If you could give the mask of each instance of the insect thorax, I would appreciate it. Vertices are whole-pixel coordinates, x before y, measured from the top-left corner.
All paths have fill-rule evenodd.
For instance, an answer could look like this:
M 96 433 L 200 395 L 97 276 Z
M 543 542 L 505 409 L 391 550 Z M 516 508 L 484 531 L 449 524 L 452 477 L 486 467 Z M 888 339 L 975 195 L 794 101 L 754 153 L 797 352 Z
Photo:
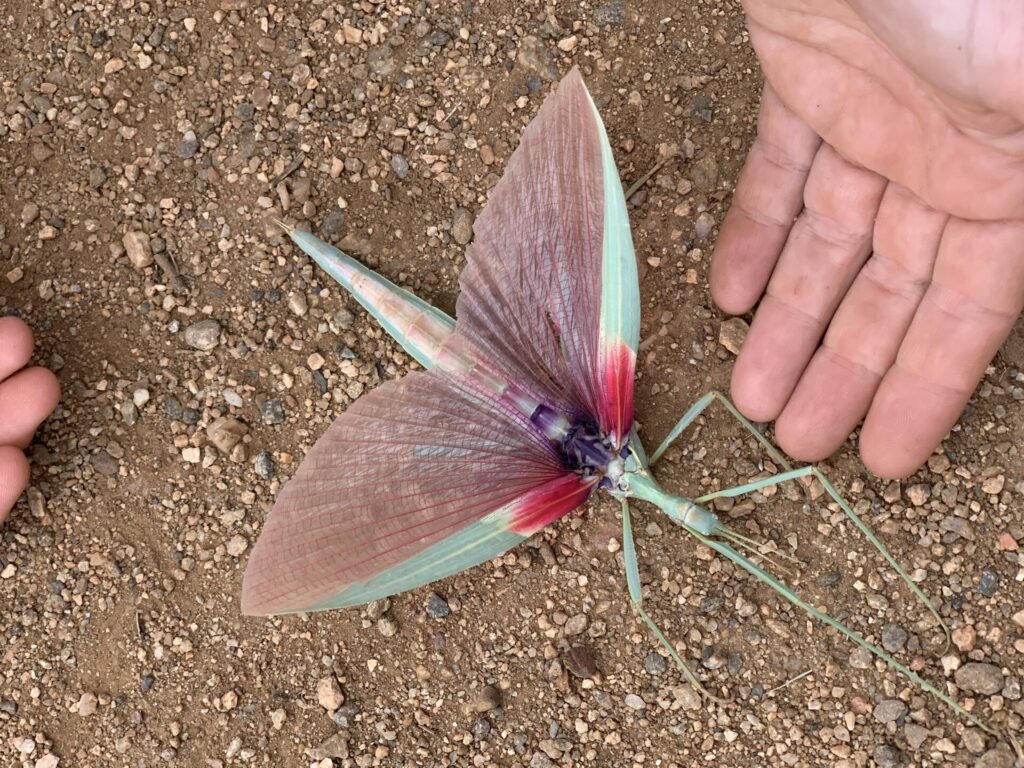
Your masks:
M 604 434 L 594 421 L 587 419 L 573 418 L 542 404 L 536 408 L 530 420 L 551 440 L 558 450 L 567 468 L 586 476 L 599 476 L 614 483 L 622 476 L 627 448 L 617 451 L 608 435 Z

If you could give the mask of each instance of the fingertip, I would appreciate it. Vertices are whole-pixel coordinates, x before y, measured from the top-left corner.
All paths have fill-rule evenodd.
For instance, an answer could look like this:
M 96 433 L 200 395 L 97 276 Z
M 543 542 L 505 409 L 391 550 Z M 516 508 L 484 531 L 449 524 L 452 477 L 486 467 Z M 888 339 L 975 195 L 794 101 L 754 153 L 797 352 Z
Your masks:
M 54 411 L 61 398 L 61 387 L 58 379 L 54 373 L 47 368 L 39 367 L 32 367 L 25 372 L 31 375 L 33 384 L 36 388 L 36 402 L 40 410 L 45 410 L 46 416 Z
M 34 343 L 33 335 L 29 326 L 17 317 L 9 316 L 0 317 L 0 380 L 3 380 L 26 365 L 30 359 Z
M 788 454 L 801 461 L 816 462 L 827 458 L 842 446 L 867 412 L 879 382 L 879 376 L 826 346 L 819 348 L 803 373 L 794 391 L 777 420 L 775 431 L 777 441 Z
M 877 428 L 864 428 L 861 433 L 859 449 L 863 463 L 870 472 L 880 478 L 888 480 L 901 480 L 913 474 L 923 463 L 931 451 L 920 457 L 913 453 L 899 450 L 897 446 L 887 438 L 877 434 Z
M 24 454 L 16 448 L 11 446 L 0 446 L 0 523 L 5 519 L 29 481 L 29 467 L 28 462 Z
M 821 461 L 832 455 L 842 442 L 824 438 L 829 437 L 817 429 L 818 421 L 814 414 L 796 411 L 787 406 L 775 421 L 774 434 L 776 442 L 788 456 L 799 462 L 812 463 Z
M 40 366 L 22 370 L 0 383 L 0 412 L 9 415 L 0 425 L 0 444 L 23 448 L 27 446 L 39 425 L 52 413 L 60 399 L 60 385 L 55 375 L 50 371 Z
M 734 366 L 730 382 L 730 395 L 733 402 L 741 413 L 751 421 L 763 423 L 772 421 L 781 413 L 782 406 L 775 404 L 772 399 L 765 397 L 765 392 L 762 383 L 762 375 L 754 366 L 749 363 L 750 358 L 741 355 Z
M 920 468 L 956 422 L 967 396 L 957 392 L 933 387 L 929 388 L 918 378 L 894 368 L 887 376 L 875 397 L 860 433 L 859 450 L 865 466 L 874 474 L 885 479 L 904 479 Z

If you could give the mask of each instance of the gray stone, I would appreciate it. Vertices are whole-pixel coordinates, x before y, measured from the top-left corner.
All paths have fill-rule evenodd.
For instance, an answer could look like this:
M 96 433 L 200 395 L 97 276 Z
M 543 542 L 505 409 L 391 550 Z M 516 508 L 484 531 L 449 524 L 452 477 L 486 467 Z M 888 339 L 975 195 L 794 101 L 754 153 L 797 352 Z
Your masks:
M 627 707 L 631 709 L 638 710 L 642 709 L 647 705 L 643 698 L 636 694 L 631 693 L 626 695 L 624 701 Z
M 895 653 L 901 651 L 905 646 L 909 638 L 909 633 L 903 628 L 894 624 L 887 624 L 882 627 L 881 637 L 883 648 L 890 653 Z
M 321 233 L 327 237 L 334 235 L 343 228 L 345 221 L 345 215 L 344 211 L 336 206 L 334 206 L 328 212 L 324 218 L 320 228 Z
M 984 570 L 979 581 L 978 591 L 983 595 L 987 597 L 993 597 L 997 591 L 999 586 L 999 578 L 997 574 L 990 570 Z
M 447 602 L 440 596 L 432 592 L 428 599 L 426 610 L 430 617 L 436 619 L 443 619 L 450 615 L 450 608 Z
M 904 729 L 904 734 L 908 744 L 912 750 L 917 750 L 922 745 L 929 735 L 928 729 L 913 723 L 907 723 Z
M 703 192 L 713 192 L 717 187 L 719 176 L 719 168 L 714 157 L 710 155 L 706 155 L 695 162 L 691 171 L 690 178 L 696 188 Z
M 335 758 L 340 759 L 345 759 L 349 757 L 349 750 L 348 745 L 349 737 L 346 732 L 340 732 L 328 738 L 322 742 L 316 747 L 307 749 L 306 753 L 311 759 L 319 761 Z
M 179 157 L 183 159 L 188 159 L 192 157 L 197 153 L 199 146 L 199 142 L 194 131 L 190 130 L 184 134 L 182 141 L 177 145 L 176 152 Z
M 266 451 L 262 451 L 255 457 L 254 464 L 254 470 L 257 476 L 264 481 L 268 481 L 272 479 L 274 472 L 274 462 L 270 453 Z
M 906 759 L 903 753 L 898 749 L 890 745 L 885 744 L 877 746 L 873 753 L 873 759 L 880 768 L 900 768 L 905 765 Z
M 472 226 L 472 214 L 466 209 L 461 207 L 456 209 L 453 215 L 452 231 L 452 237 L 461 245 L 466 245 L 471 241 L 473 233 Z
M 394 154 L 391 159 L 391 166 L 398 178 L 405 179 L 409 173 L 410 167 L 408 161 L 403 154 Z
M 998 666 L 992 664 L 977 662 L 969 662 L 958 669 L 955 674 L 956 684 L 961 688 L 978 694 L 990 695 L 998 693 L 1002 690 L 1004 683 L 1002 672 Z
M 625 18 L 625 9 L 626 5 L 625 0 L 613 0 L 600 6 L 593 12 L 593 20 L 599 27 L 621 25 Z
M 665 658 L 657 652 L 652 651 L 648 653 L 644 660 L 644 665 L 645 669 L 649 674 L 656 675 L 662 675 L 667 669 L 667 664 Z
M 900 721 L 908 713 L 908 707 L 904 702 L 898 699 L 890 699 L 879 702 L 874 708 L 873 713 L 875 718 L 881 722 L 887 723 Z
M 850 653 L 850 667 L 857 669 L 867 669 L 871 667 L 874 658 L 870 651 L 865 648 L 857 647 Z
M 112 476 L 117 474 L 119 470 L 119 462 L 105 450 L 102 450 L 93 456 L 92 460 L 94 468 L 97 473 L 106 476 Z
M 701 93 L 694 96 L 691 103 L 691 110 L 694 115 L 706 123 L 710 123 L 713 118 L 713 112 L 711 99 L 707 94 Z
M 271 399 L 264 402 L 261 406 L 261 419 L 265 425 L 276 425 L 282 423 L 285 418 L 283 406 L 279 399 Z
M 713 216 L 707 212 L 703 212 L 698 215 L 694 228 L 695 234 L 699 239 L 705 239 L 710 235 L 715 225 L 715 220 Z
M 382 77 L 387 77 L 394 73 L 395 69 L 395 63 L 390 46 L 383 45 L 372 49 L 366 55 L 366 61 L 367 65 L 373 73 Z
M 218 346 L 221 329 L 220 323 L 216 319 L 208 318 L 191 325 L 184 331 L 184 340 L 187 345 L 199 351 L 209 351 Z
M 980 758 L 976 764 L 976 768 L 1015 768 L 1014 756 L 1007 745 L 1001 744 L 987 752 Z
M 822 574 L 815 579 L 815 582 L 818 587 L 825 589 L 830 588 L 838 584 L 841 579 L 841 572 L 837 570 L 833 570 Z

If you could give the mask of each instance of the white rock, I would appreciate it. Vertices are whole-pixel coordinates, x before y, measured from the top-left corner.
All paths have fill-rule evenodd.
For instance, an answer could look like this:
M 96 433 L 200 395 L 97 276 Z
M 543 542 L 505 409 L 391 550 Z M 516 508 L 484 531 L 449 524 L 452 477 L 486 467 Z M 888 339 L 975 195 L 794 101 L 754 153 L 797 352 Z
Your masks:
M 125 234 L 122 239 L 126 254 L 133 266 L 137 269 L 141 269 L 150 266 L 154 261 L 150 243 L 149 237 L 146 233 L 139 231 L 133 231 Z

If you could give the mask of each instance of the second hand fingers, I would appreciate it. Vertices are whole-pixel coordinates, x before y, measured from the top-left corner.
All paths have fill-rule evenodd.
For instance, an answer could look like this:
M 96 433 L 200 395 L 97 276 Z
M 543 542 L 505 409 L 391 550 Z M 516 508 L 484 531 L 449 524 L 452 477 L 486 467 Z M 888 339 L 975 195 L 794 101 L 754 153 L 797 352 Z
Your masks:
M 829 455 L 843 443 L 865 415 L 884 373 L 889 369 L 930 280 L 947 216 L 924 206 L 915 196 L 897 185 L 889 184 L 880 204 L 873 235 L 873 253 L 855 279 L 832 319 L 821 347 L 816 352 L 776 424 L 776 438 L 785 451 L 801 461 L 817 461 Z
M 820 142 L 819 137 L 780 102 L 770 87 L 765 85 L 758 125 L 758 136 L 751 148 L 716 243 L 710 278 L 711 291 L 716 303 L 727 313 L 738 314 L 748 311 L 762 294 L 795 219 L 803 206 L 803 192 L 808 172 Z
M 783 409 L 841 299 L 871 249 L 872 228 L 886 183 L 882 177 L 848 163 L 825 144 L 816 155 L 804 193 L 805 207 L 789 237 L 735 367 L 731 386 L 735 403 L 748 417 L 761 421 L 775 419 Z
M 860 448 L 865 462 L 874 473 L 888 477 L 902 477 L 919 467 L 957 421 L 988 364 L 1013 327 L 1024 305 L 1024 223 L 982 223 L 954 219 L 947 223 L 930 287 L 921 303 L 900 348 L 896 362 L 884 378 L 873 401 L 861 433 Z

